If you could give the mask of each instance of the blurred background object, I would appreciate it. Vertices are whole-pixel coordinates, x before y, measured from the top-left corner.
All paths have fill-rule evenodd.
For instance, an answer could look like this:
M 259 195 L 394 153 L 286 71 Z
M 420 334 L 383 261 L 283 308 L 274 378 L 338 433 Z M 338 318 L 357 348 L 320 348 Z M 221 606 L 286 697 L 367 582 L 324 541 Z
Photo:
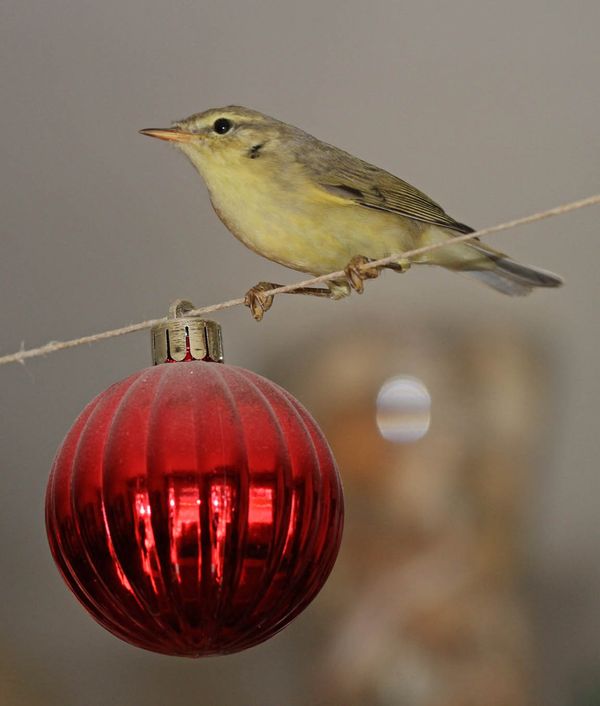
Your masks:
M 319 347 L 318 354 L 282 357 L 295 374 L 286 381 L 283 371 L 277 376 L 300 394 L 319 417 L 344 473 L 347 513 L 344 544 L 329 594 L 336 617 L 331 625 L 319 680 L 328 704 L 408 704 L 416 706 L 525 705 L 540 702 L 534 693 L 531 653 L 531 625 L 522 589 L 524 560 L 522 526 L 540 446 L 548 436 L 551 387 L 547 359 L 543 352 L 515 327 L 458 326 L 450 330 L 433 319 L 428 322 L 407 320 L 406 333 L 388 334 L 383 327 L 365 326 L 359 339 L 344 330 L 331 330 L 330 342 Z M 390 396 L 390 385 L 395 392 L 395 413 L 386 417 L 384 439 L 381 433 L 381 402 Z M 431 401 L 431 427 L 422 423 L 427 417 Z
M 600 566 L 598 537 L 600 380 L 598 296 L 599 210 L 592 208 L 490 238 L 490 245 L 565 276 L 565 288 L 512 301 L 457 275 L 419 267 L 400 277 L 389 273 L 368 284 L 366 294 L 335 303 L 303 297 L 280 297 L 259 326 L 240 308 L 221 313 L 228 362 L 252 369 L 288 386 L 328 430 L 348 492 L 348 524 L 340 561 L 320 596 L 301 618 L 266 644 L 232 657 L 195 661 L 172 659 L 130 648 L 93 623 L 65 588 L 51 560 L 44 532 L 43 497 L 53 454 L 76 415 L 95 394 L 150 361 L 146 334 L 134 335 L 0 369 L 0 648 L 5 686 L 0 702 L 46 706 L 166 706 L 310 706 L 367 703 L 435 704 L 440 695 L 494 706 L 493 698 L 549 706 L 589 706 L 597 701 L 600 660 Z M 274 0 L 168 3 L 134 0 L 87 3 L 3 0 L 0 9 L 0 221 L 1 353 L 160 316 L 172 300 L 184 296 L 200 306 L 240 295 L 259 280 L 293 282 L 296 276 L 246 250 L 219 223 L 197 178 L 181 156 L 138 135 L 136 130 L 213 106 L 239 103 L 278 117 L 409 180 L 473 228 L 490 225 L 600 191 L 598 0 L 424 3 L 398 0 L 284 3 Z M 377 395 L 385 383 L 398 375 L 419 379 L 431 397 L 429 428 L 422 438 L 407 445 L 383 440 L 377 425 Z M 424 396 L 414 407 L 380 415 L 383 428 L 397 417 L 424 430 L 427 412 Z

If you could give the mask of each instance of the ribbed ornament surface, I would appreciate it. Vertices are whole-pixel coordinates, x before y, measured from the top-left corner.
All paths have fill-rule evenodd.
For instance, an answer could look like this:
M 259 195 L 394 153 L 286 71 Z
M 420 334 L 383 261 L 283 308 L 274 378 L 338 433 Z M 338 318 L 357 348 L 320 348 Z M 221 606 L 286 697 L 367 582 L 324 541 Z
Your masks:
M 239 651 L 267 639 L 286 625 L 314 599 L 332 569 L 340 544 L 343 519 L 343 496 L 335 462 L 319 427 L 295 398 L 271 382 L 242 368 L 191 360 L 147 368 L 110 387 L 87 406 L 69 431 L 54 461 L 46 497 L 47 530 L 52 553 L 67 584 L 95 619 L 118 637 L 140 647 L 165 654 L 195 656 Z

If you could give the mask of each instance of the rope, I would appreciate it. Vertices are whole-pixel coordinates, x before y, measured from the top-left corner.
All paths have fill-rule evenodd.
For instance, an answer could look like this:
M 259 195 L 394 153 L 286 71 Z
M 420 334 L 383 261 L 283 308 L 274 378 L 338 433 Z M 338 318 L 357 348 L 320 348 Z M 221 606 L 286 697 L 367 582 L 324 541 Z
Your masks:
M 549 218 L 564 214 L 586 207 L 600 204 L 600 193 L 593 196 L 558 206 L 554 208 L 483 229 L 475 232 L 458 236 L 443 242 L 429 245 L 401 253 L 397 253 L 361 266 L 362 270 L 372 269 L 396 262 L 400 259 L 412 259 L 433 251 L 484 236 L 490 235 Z M 62 350 L 96 342 L 150 328 L 156 324 L 165 322 L 167 318 L 158 318 L 131 324 L 126 326 L 65 341 L 51 341 L 39 347 L 31 349 L 22 349 L 14 353 L 0 357 L 0 366 L 16 362 L 23 364 L 27 359 L 47 355 Z M 263 293 L 266 296 L 292 292 L 302 288 L 344 278 L 346 273 L 342 270 L 292 284 L 274 288 Z M 245 304 L 244 296 L 215 304 L 186 311 L 186 316 L 199 316 Z

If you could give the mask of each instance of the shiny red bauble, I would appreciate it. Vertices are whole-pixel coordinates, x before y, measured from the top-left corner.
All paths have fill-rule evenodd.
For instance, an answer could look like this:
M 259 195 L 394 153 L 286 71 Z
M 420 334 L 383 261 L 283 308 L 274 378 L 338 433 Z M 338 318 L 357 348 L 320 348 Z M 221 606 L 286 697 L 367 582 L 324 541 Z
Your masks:
M 264 641 L 285 626 L 306 607 L 322 587 L 333 566 L 339 548 L 343 519 L 343 498 L 335 461 L 317 424 L 295 398 L 275 384 L 247 370 L 217 363 L 194 360 L 149 367 L 110 387 L 87 406 L 68 433 L 56 457 L 49 482 L 46 501 L 47 530 L 53 556 L 67 584 L 95 619 L 115 635 L 136 646 L 165 654 L 193 656 L 235 652 Z

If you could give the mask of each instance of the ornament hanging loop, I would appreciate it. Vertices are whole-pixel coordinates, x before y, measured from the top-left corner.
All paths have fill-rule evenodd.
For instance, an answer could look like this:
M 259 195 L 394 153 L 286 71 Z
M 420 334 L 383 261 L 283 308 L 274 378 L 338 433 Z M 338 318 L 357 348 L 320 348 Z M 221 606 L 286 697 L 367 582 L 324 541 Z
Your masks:
M 224 360 L 221 327 L 217 322 L 200 318 L 196 316 L 187 316 L 188 312 L 195 308 L 193 304 L 187 300 L 179 299 L 171 303 L 167 320 L 152 327 L 151 333 L 152 360 L 154 365 L 165 363 L 199 360 L 222 363 Z
M 187 313 L 195 308 L 192 302 L 188 300 L 182 299 L 177 299 L 169 305 L 168 319 L 180 318 L 184 317 Z

